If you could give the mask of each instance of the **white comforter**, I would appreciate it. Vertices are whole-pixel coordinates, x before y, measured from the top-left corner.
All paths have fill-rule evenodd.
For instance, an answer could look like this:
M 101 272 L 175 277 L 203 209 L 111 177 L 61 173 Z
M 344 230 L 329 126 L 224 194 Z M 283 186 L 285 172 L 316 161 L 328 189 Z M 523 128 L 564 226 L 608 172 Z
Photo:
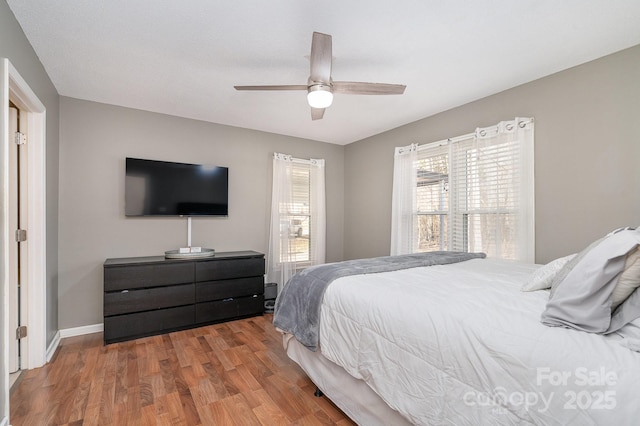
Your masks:
M 539 322 L 548 298 L 548 291 L 525 293 L 519 289 L 536 266 L 492 259 L 480 259 L 444 266 L 435 266 L 384 273 L 346 277 L 334 281 L 325 292 L 320 323 L 320 348 L 323 355 L 344 368 L 353 376 L 363 380 L 392 407 L 413 423 L 426 425 L 453 424 L 479 425 L 484 424 L 637 424 L 640 420 L 640 354 L 621 346 L 618 336 L 603 336 L 567 329 L 546 327 Z

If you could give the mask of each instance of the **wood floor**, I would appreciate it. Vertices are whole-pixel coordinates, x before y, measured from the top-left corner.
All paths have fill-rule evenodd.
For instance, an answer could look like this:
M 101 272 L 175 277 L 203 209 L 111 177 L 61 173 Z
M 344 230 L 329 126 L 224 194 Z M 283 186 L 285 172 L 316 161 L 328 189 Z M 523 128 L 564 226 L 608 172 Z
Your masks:
M 103 346 L 101 333 L 63 339 L 52 361 L 42 368 L 26 371 L 11 396 L 10 416 L 12 425 L 244 425 L 354 425 L 351 421 L 325 397 L 313 397 L 315 387 L 298 366 L 287 358 L 282 347 L 281 337 L 271 323 L 272 315 L 265 315 L 231 322 Z

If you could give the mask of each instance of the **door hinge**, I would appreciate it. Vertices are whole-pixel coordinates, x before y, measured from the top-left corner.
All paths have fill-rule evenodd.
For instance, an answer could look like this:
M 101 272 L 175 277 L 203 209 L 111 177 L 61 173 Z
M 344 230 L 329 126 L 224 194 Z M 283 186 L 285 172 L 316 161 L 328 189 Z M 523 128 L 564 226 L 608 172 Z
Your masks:
M 27 337 L 27 326 L 19 326 L 16 330 L 16 340 L 18 340 Z
M 26 135 L 23 133 L 19 132 L 15 132 L 14 139 L 16 145 L 22 145 L 26 144 Z
M 23 242 L 27 240 L 27 231 L 23 229 L 19 229 L 15 231 L 15 238 L 16 242 Z

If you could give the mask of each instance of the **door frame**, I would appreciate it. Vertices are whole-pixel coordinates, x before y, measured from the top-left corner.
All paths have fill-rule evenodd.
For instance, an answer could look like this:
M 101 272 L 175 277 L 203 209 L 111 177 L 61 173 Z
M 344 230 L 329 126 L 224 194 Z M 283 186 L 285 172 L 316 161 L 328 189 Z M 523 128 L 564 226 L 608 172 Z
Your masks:
M 28 336 L 23 340 L 21 362 L 25 369 L 38 368 L 46 363 L 46 286 L 47 282 L 46 267 L 46 108 L 7 58 L 2 58 L 0 64 L 0 125 L 1 149 L 0 158 L 2 173 L 0 177 L 3 234 L 8 237 L 0 245 L 0 268 L 3 272 L 0 278 L 1 301 L 3 309 L 2 334 L 4 352 L 8 351 L 8 338 L 13 335 L 8 328 L 8 281 L 8 239 L 13 233 L 8 230 L 7 210 L 8 196 L 6 183 L 8 164 L 8 144 L 12 143 L 9 135 L 8 108 L 9 98 L 19 108 L 26 117 L 28 138 L 27 147 L 28 168 L 27 173 L 28 236 L 29 243 L 27 252 L 28 266 L 26 273 L 27 288 L 23 291 L 21 307 L 23 324 L 28 326 Z M 3 371 L 8 378 L 8 353 L 3 353 Z M 8 387 L 8 381 L 4 386 Z
M 20 229 L 23 219 L 25 223 L 21 229 L 27 229 L 26 218 L 23 217 L 27 211 L 26 204 L 20 198 L 27 199 L 23 190 L 21 194 L 19 182 L 24 173 L 20 173 L 21 158 L 22 151 L 18 145 L 10 143 L 8 147 L 9 179 L 7 183 L 10 198 L 5 211 L 8 217 L 9 230 Z M 27 271 L 26 254 L 27 244 L 15 242 L 10 237 L 9 244 L 9 253 L 8 257 L 10 265 L 6 268 L 9 274 L 8 286 L 9 290 L 8 310 L 10 315 L 8 330 L 16 330 L 21 323 L 20 312 L 20 269 Z M 20 353 L 21 339 L 14 339 L 10 334 L 9 343 L 9 373 L 13 374 L 20 371 Z M 11 135 L 20 130 L 19 123 L 20 110 L 12 106 L 16 105 L 10 102 L 9 128 L 10 142 Z M 24 167 L 22 171 L 26 171 L 26 164 L 23 160 Z M 17 179 L 15 183 L 10 180 Z M 26 183 L 26 178 L 22 181 Z

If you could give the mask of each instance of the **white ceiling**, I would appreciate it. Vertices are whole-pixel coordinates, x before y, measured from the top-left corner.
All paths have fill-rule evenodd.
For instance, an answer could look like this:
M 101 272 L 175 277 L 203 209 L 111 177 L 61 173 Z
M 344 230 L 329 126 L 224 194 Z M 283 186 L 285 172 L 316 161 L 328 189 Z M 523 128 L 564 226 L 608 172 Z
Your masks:
M 347 144 L 640 43 L 640 0 L 374 0 L 370 1 L 304 0 L 92 0 L 7 0 L 60 95 L 338 144 Z M 266 84 L 306 84 L 309 72 L 308 58 L 313 30 L 333 35 L 333 80 L 407 84 L 404 96 L 336 95 L 323 120 L 312 122 L 305 92 L 237 92 L 232 86 Z

